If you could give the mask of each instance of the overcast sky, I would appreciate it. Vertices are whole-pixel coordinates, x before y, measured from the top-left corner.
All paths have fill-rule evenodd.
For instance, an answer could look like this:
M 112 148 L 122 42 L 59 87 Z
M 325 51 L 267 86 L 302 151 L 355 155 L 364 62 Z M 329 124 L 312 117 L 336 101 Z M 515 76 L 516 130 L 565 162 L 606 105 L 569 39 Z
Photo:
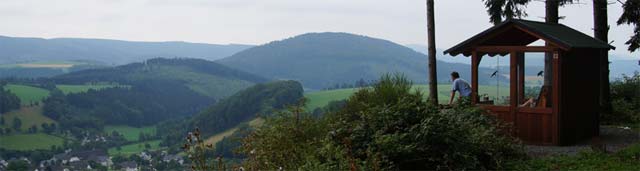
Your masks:
M 278 40 L 309 32 L 347 32 L 390 40 L 400 44 L 426 44 L 426 13 L 425 0 L 54 0 L 3 0 L 0 4 L 0 35 L 18 37 L 31 37 L 54 38 L 64 37 L 85 38 L 99 38 L 144 41 L 180 41 L 221 44 L 263 44 L 274 40 Z M 436 26 L 438 48 L 446 49 L 491 26 L 481 0 L 436 0 Z M 567 18 L 560 22 L 592 36 L 592 0 L 582 0 L 581 4 L 573 5 L 560 9 L 561 15 Z M 616 26 L 615 22 L 621 13 L 621 5 L 616 3 L 609 6 L 610 39 L 618 49 L 612 53 L 627 56 L 633 59 L 639 59 L 640 53 L 630 54 L 624 44 L 633 31 L 631 26 Z M 526 8 L 529 15 L 526 19 L 541 21 L 544 14 L 544 2 L 534 1 Z

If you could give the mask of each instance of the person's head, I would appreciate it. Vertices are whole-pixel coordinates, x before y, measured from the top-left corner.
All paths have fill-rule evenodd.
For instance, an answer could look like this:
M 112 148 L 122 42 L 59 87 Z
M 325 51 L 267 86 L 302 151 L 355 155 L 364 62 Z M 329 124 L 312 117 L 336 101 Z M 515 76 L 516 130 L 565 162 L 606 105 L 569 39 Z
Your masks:
M 451 73 L 451 79 L 454 80 L 460 77 L 458 72 L 455 71 Z

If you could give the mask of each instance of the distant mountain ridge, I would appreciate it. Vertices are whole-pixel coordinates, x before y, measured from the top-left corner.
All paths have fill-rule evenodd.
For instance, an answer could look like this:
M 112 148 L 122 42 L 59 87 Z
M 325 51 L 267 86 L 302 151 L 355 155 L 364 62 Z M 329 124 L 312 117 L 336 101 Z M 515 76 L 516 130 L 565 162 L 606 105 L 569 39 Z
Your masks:
M 57 76 L 43 80 L 42 84 L 46 87 L 53 84 L 71 84 L 75 85 L 92 84 L 117 84 L 117 87 L 98 90 L 92 90 L 82 93 L 73 93 L 65 95 L 61 92 L 53 93 L 50 99 L 45 100 L 44 114 L 66 125 L 77 125 L 79 124 L 100 129 L 102 124 L 89 124 L 96 122 L 107 124 L 121 124 L 135 126 L 142 126 L 156 124 L 163 121 L 190 116 L 219 100 L 223 99 L 254 85 L 268 81 L 262 77 L 239 71 L 217 63 L 201 59 L 191 59 L 177 58 L 173 59 L 155 58 L 147 61 L 115 67 L 83 70 Z
M 416 83 L 427 83 L 427 56 L 404 46 L 386 40 L 345 33 L 325 32 L 327 33 L 309 33 L 251 48 L 228 57 L 217 61 L 225 65 L 273 79 L 288 79 L 300 81 L 305 88 L 320 89 L 329 87 L 335 84 L 352 83 L 360 79 L 369 80 L 378 79 L 382 74 L 399 72 L 404 74 Z M 453 63 L 438 61 L 438 76 L 440 82 L 450 82 L 450 72 L 457 71 L 466 79 L 470 78 L 470 66 L 465 64 Z M 481 68 L 480 72 L 481 78 L 489 76 L 493 70 Z
M 147 82 L 166 81 L 184 85 L 198 93 L 216 99 L 220 99 L 231 95 L 236 92 L 253 85 L 254 84 L 268 81 L 268 79 L 228 67 L 214 62 L 201 59 L 179 58 L 170 59 L 164 58 L 156 58 L 145 61 L 114 67 L 84 70 L 53 77 L 50 79 L 59 84 L 82 84 L 100 82 L 113 82 L 126 85 L 131 85 L 146 84 Z
M 168 58 L 181 57 L 198 58 L 203 59 L 214 60 L 226 57 L 254 46 L 236 44 L 222 45 L 198 43 L 178 42 L 174 41 L 168 42 L 146 42 L 100 39 L 60 38 L 49 39 L 35 38 L 24 38 L 0 36 L 0 64 L 18 63 L 36 61 L 56 61 L 79 60 L 93 61 L 113 65 L 118 65 L 136 62 L 140 62 L 147 59 L 162 57 Z

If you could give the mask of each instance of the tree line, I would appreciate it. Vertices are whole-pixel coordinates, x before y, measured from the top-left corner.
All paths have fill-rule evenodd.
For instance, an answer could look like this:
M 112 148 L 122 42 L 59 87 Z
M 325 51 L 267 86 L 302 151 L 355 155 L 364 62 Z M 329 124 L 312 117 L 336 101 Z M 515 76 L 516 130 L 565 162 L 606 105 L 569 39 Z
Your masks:
M 238 125 L 239 123 L 248 121 L 254 118 L 271 114 L 273 111 L 285 108 L 286 106 L 294 103 L 303 97 L 303 89 L 301 83 L 294 81 L 278 81 L 274 82 L 257 84 L 220 101 L 192 117 L 188 119 L 163 123 L 158 126 L 158 132 L 163 132 L 164 137 L 162 144 L 167 146 L 176 145 L 181 143 L 182 137 L 185 133 L 194 128 L 198 128 L 206 132 L 205 137 L 224 131 Z
M 19 109 L 20 107 L 21 102 L 19 98 L 15 94 L 10 91 L 5 89 L 6 84 L 8 83 L 4 81 L 0 81 L 0 114 L 8 112 L 12 110 Z

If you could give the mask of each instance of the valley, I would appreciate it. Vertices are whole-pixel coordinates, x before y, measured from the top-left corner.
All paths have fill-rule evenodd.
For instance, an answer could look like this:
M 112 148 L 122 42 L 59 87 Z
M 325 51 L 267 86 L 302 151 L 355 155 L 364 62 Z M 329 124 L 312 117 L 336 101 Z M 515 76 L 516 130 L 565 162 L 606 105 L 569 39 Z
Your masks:
M 105 157 L 121 161 L 148 155 L 155 157 L 155 164 L 161 164 L 164 158 L 184 159 L 185 154 L 183 147 L 186 136 L 198 129 L 204 144 L 211 145 L 212 153 L 221 156 L 227 163 L 236 163 L 246 157 L 236 151 L 242 144 L 241 140 L 251 135 L 266 124 L 284 122 L 273 118 L 294 115 L 296 107 L 302 107 L 298 114 L 312 118 L 320 118 L 342 107 L 342 101 L 347 100 L 360 90 L 374 88 L 383 74 L 400 74 L 413 84 L 409 91 L 421 93 L 420 103 L 425 103 L 429 92 L 426 83 L 426 56 L 396 43 L 381 39 L 345 33 L 306 33 L 305 34 L 257 46 L 247 46 L 224 57 L 186 58 L 142 58 L 116 65 L 85 62 L 50 62 L 37 60 L 0 66 L 0 85 L 3 91 L 0 98 L 11 101 L 1 109 L 9 111 L 0 114 L 2 121 L 0 125 L 0 159 L 22 156 L 35 161 L 47 160 L 54 156 L 84 155 L 90 153 L 95 153 L 94 157 Z M 489 67 L 480 67 L 480 95 L 501 103 L 508 100 L 509 93 L 508 74 L 502 74 L 492 77 L 493 69 Z M 459 71 L 464 79 L 470 80 L 470 68 L 469 64 L 438 61 L 438 100 L 440 104 L 447 104 L 450 97 L 451 84 L 449 72 Z M 541 77 L 534 75 L 539 68 L 534 68 L 526 72 L 527 86 L 525 93 L 529 97 L 537 97 L 540 87 Z M 36 70 L 47 69 L 38 74 L 25 70 Z M 301 104 L 302 97 L 306 99 L 305 104 Z M 175 169 L 184 165 L 174 165 Z

